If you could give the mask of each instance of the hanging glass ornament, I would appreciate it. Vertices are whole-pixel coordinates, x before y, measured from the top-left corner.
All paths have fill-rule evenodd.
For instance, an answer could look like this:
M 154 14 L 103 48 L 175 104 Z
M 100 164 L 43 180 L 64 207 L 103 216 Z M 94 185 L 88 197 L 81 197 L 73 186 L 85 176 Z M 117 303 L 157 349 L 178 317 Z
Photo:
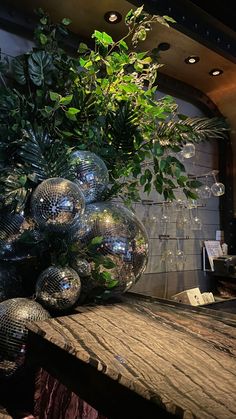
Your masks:
M 195 145 L 192 143 L 186 143 L 182 148 L 181 152 L 180 152 L 182 156 L 186 159 L 187 159 L 191 158 L 195 156 Z

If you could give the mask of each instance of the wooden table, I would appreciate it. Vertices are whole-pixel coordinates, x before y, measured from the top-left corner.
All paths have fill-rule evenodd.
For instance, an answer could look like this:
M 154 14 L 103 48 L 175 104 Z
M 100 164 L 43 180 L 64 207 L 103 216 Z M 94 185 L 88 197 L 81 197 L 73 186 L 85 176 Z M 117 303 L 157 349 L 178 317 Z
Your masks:
M 218 418 L 219 419 L 236 418 L 236 319 L 210 310 L 183 306 L 173 303 L 162 303 L 157 299 L 126 294 L 117 304 L 78 307 L 78 313 L 34 323 L 29 326 L 29 361 L 42 367 L 73 391 L 109 418 L 128 419 L 178 417 L 186 419 Z

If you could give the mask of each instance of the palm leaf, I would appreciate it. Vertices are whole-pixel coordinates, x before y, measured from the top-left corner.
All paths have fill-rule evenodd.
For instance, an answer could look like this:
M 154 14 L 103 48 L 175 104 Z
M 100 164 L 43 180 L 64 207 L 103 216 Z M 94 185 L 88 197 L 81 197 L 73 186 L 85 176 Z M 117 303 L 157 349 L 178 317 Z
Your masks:
M 21 140 L 19 154 L 22 164 L 24 164 L 29 173 L 34 174 L 36 183 L 40 182 L 48 178 L 55 177 L 60 177 L 68 179 L 72 179 L 73 175 L 68 156 L 70 150 L 65 147 L 59 140 L 53 140 L 49 137 L 48 133 L 44 131 L 42 127 L 38 127 L 34 130 L 23 130 L 23 137 Z
M 8 168 L 8 174 L 5 170 L 1 175 L 0 180 L 0 188 L 1 194 L 3 198 L 3 205 L 6 207 L 10 207 L 13 211 L 19 212 L 23 210 L 25 206 L 27 200 L 31 192 L 31 188 L 26 187 L 27 177 L 21 167 L 14 168 Z
M 199 118 L 189 118 L 191 117 L 181 120 L 174 120 L 166 122 L 162 122 L 158 125 L 157 130 L 157 134 L 160 140 L 164 142 L 166 146 L 167 145 L 173 145 L 180 144 L 189 140 L 195 142 L 199 142 L 209 140 L 209 139 L 224 138 L 227 136 L 228 128 L 226 123 L 224 119 L 215 117 L 210 119 L 205 117 Z
M 131 105 L 127 102 L 122 102 L 122 101 L 117 104 L 118 106 L 116 110 L 108 113 L 106 122 L 107 128 L 107 133 L 111 140 L 113 147 L 118 150 L 121 150 L 126 153 L 135 153 L 135 146 L 134 141 L 140 139 L 140 133 L 138 129 L 138 117 L 136 112 L 132 109 Z

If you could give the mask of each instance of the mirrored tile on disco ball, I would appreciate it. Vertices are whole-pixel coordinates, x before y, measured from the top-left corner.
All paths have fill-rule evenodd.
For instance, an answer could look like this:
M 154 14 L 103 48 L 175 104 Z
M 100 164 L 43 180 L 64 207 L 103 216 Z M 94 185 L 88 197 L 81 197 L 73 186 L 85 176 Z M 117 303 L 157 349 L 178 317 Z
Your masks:
M 74 169 L 77 181 L 84 195 L 86 203 L 91 203 L 100 199 L 103 193 L 107 187 L 109 182 L 109 174 L 106 166 L 102 159 L 95 154 L 89 151 L 79 151 L 74 151 L 71 155 L 71 163 Z
M 85 203 L 83 194 L 77 184 L 68 180 L 60 178 L 51 178 L 42 182 L 34 191 L 31 201 L 31 209 L 33 218 L 41 228 L 44 228 L 50 231 L 61 232 L 67 232 L 76 222 L 83 213 Z
M 72 234 L 71 241 L 75 247 L 78 242 L 78 247 L 84 244 L 86 246 L 93 238 L 98 236 L 102 237 L 102 241 L 96 251 L 104 256 L 108 256 L 116 266 L 108 271 L 112 274 L 113 279 L 118 281 L 116 288 L 120 292 L 125 292 L 137 281 L 145 270 L 148 259 L 148 239 L 146 231 L 144 227 L 135 214 L 122 205 L 108 202 L 90 204 L 86 206 L 85 212 L 80 222 L 77 226 L 77 230 Z
M 68 267 L 51 266 L 43 271 L 40 275 L 36 283 L 36 297 L 39 302 L 43 304 L 43 306 L 49 309 L 57 311 L 58 310 L 62 311 L 71 308 L 79 298 L 81 288 L 81 284 L 80 279 L 76 271 Z
M 33 321 L 39 321 L 44 320 L 50 317 L 49 313 L 38 303 L 36 301 L 24 298 L 12 298 L 14 299 L 9 299 L 0 303 L 0 358 L 15 361 L 21 356 L 21 351 L 25 346 L 28 334 L 27 323 Z

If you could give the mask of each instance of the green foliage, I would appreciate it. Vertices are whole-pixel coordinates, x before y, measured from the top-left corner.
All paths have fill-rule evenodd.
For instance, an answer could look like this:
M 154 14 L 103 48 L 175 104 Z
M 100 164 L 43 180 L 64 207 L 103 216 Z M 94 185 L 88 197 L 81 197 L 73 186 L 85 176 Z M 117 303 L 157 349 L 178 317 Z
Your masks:
M 115 41 L 107 33 L 96 30 L 92 36 L 95 48 L 91 49 L 85 44 L 80 42 L 76 56 L 70 57 L 63 48 L 63 43 L 70 20 L 65 18 L 58 24 L 53 24 L 48 16 L 41 9 L 38 11 L 39 23 L 35 31 L 36 47 L 31 51 L 14 59 L 11 64 L 0 58 L 0 162 L 1 166 L 0 179 L 1 205 L 10 207 L 14 212 L 27 208 L 27 203 L 34 188 L 44 179 L 54 176 L 59 176 L 74 180 L 69 156 L 72 149 L 90 150 L 98 154 L 106 162 L 110 175 L 111 188 L 105 192 L 104 199 L 117 195 L 127 202 L 138 200 L 140 187 L 148 194 L 154 188 L 167 199 L 174 199 L 174 189 L 181 187 L 188 198 L 192 198 L 196 187 L 192 180 L 188 179 L 183 165 L 175 155 L 186 141 L 196 142 L 224 136 L 227 129 L 224 122 L 218 119 L 190 118 L 178 114 L 178 108 L 172 97 L 166 96 L 159 100 L 155 98 L 158 63 L 154 53 L 146 51 L 140 52 L 134 50 L 138 43 L 144 41 L 152 27 L 156 22 L 166 25 L 174 20 L 166 16 L 149 16 L 141 7 L 129 12 L 126 17 L 127 33 L 122 39 Z M 105 274 L 96 268 L 96 274 L 104 281 L 114 285 L 115 278 L 105 278 Z

